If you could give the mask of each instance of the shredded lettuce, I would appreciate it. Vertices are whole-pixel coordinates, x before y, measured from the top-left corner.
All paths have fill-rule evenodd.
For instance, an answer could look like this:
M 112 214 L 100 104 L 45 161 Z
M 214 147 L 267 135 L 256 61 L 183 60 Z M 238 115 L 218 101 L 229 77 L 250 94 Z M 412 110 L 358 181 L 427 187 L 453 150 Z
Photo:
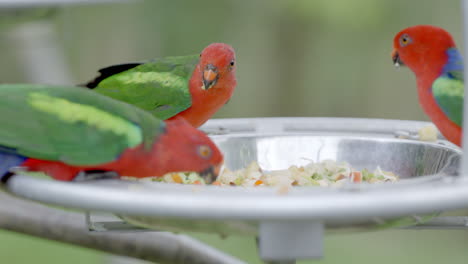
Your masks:
M 369 183 L 394 182 L 399 180 L 399 177 L 391 172 L 385 171 L 378 167 L 372 172 L 365 168 L 358 171 L 345 162 L 338 162 L 330 160 L 325 160 L 320 162 L 315 162 L 311 161 L 307 164 L 303 166 L 291 166 L 287 169 L 283 170 L 268 171 L 268 172 L 262 170 L 257 162 L 253 162 L 243 169 L 232 171 L 227 168 L 220 174 L 214 184 L 224 186 L 280 186 L 334 186 L 339 187 L 346 183 L 360 183 L 364 182 Z M 180 173 L 171 173 L 167 174 L 162 177 L 152 177 L 144 180 L 172 183 L 187 184 L 205 184 L 204 179 L 196 173 L 192 172 L 182 172 Z
M 392 182 L 398 181 L 399 177 L 391 172 L 383 171 L 379 166 L 372 172 L 367 169 L 359 170 L 354 169 L 347 162 L 338 162 L 330 160 L 325 160 L 321 162 L 311 162 L 303 166 L 291 166 L 287 169 L 274 171 L 264 172 L 256 162 L 253 162 L 246 168 L 235 171 L 225 170 L 217 179 L 220 185 L 257 186 L 279 186 L 283 185 L 296 186 L 340 186 L 348 182 L 358 183 L 365 182 L 369 183 Z M 259 180 L 262 184 L 258 184 Z

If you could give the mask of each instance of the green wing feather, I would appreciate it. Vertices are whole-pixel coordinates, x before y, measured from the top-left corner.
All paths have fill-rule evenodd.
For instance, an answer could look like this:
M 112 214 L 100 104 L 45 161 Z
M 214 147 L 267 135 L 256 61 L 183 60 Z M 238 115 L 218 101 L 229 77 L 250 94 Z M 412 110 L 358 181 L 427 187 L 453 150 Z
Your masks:
M 101 81 L 94 90 L 97 92 L 121 101 L 123 101 L 148 111 L 158 118 L 164 120 L 175 115 L 191 106 L 191 97 L 188 84 L 190 78 L 199 60 L 199 55 L 192 56 L 170 57 L 161 59 L 157 59 L 134 67 L 130 69 L 110 76 Z
M 435 80 L 432 86 L 432 91 L 435 99 L 437 103 L 450 120 L 457 124 L 457 125 L 462 126 L 463 112 L 464 85 L 462 78 L 453 78 L 456 75 L 450 75 L 453 77 L 445 76 L 445 75 L 440 77 Z M 461 77 L 463 76 L 461 72 L 458 72 Z
M 10 85 L 0 85 L 0 122 L 2 127 L 0 131 L 0 143 L 3 151 L 10 151 L 21 155 L 40 159 L 61 161 L 73 165 L 95 165 L 113 161 L 126 149 L 143 143 L 147 147 L 151 146 L 158 134 L 162 133 L 164 129 L 164 122 L 155 118 L 150 114 L 128 104 L 100 95 L 88 90 L 65 87 L 18 84 Z

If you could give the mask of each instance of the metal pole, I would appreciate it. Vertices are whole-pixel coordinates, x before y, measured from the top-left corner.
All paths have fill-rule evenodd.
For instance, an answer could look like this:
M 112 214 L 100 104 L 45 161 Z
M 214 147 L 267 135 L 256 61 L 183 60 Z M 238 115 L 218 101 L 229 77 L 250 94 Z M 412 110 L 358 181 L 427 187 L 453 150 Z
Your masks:
M 67 63 L 65 59 L 63 48 L 59 43 L 54 27 L 55 25 L 50 21 L 45 20 L 20 24 L 12 29 L 10 37 L 17 53 L 17 57 L 26 75 L 26 80 L 33 83 L 61 85 L 73 83 L 73 79 Z
M 462 162 L 461 167 L 462 165 L 461 173 L 462 171 L 462 176 L 468 178 L 468 128 L 468 111 L 467 100 L 464 100 L 464 106 L 463 131 L 462 144 L 464 156 L 463 154 L 462 158 Z M 468 0 L 462 0 L 463 24 L 464 48 L 464 58 L 468 60 Z M 468 80 L 468 67 L 464 67 L 464 72 L 465 80 Z M 468 85 L 464 85 L 464 94 L 467 95 L 468 93 Z
M 181 264 L 186 263 L 245 263 L 187 236 L 163 232 L 124 232 L 89 232 L 85 223 L 84 213 L 68 212 L 52 208 L 42 205 L 19 199 L 0 191 L 0 228 L 21 233 L 102 251 L 117 255 L 126 256 L 161 263 Z

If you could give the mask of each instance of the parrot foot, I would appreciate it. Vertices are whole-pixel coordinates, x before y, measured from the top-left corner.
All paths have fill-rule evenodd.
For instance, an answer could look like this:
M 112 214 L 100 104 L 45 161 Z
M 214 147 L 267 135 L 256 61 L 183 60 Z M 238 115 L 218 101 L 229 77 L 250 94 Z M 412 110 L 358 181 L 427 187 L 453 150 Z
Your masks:
M 120 178 L 120 176 L 117 172 L 113 171 L 97 170 L 86 170 L 78 173 L 73 180 L 74 181 L 85 181 L 94 180 L 111 179 L 115 179 Z
M 13 176 L 18 173 L 22 172 L 27 171 L 27 169 L 26 167 L 16 166 L 11 168 L 2 176 L 0 176 L 0 182 L 4 184 Z
M 7 173 L 0 177 L 0 181 L 2 184 L 6 184 L 9 179 L 16 174 L 12 172 L 7 172 Z

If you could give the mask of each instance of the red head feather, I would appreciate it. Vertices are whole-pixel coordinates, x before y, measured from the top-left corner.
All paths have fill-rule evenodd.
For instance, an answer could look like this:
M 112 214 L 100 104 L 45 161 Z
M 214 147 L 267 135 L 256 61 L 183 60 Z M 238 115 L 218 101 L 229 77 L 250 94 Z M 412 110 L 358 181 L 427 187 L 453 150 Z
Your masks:
M 419 82 L 423 82 L 422 86 L 429 87 L 432 83 L 440 74 L 443 66 L 446 64 L 448 57 L 446 52 L 449 48 L 456 47 L 452 37 L 448 32 L 441 28 L 429 25 L 419 25 L 415 26 L 409 27 L 399 32 L 394 38 L 393 44 L 394 48 L 392 55 L 394 60 L 398 60 L 411 69 L 415 73 L 419 85 Z
M 200 53 L 200 62 L 196 67 L 189 82 L 189 88 L 192 98 L 192 105 L 186 110 L 176 115 L 184 118 L 195 127 L 201 126 L 204 123 L 225 104 L 231 97 L 237 84 L 235 75 L 236 71 L 236 61 L 234 49 L 229 45 L 222 43 L 212 43 Z

